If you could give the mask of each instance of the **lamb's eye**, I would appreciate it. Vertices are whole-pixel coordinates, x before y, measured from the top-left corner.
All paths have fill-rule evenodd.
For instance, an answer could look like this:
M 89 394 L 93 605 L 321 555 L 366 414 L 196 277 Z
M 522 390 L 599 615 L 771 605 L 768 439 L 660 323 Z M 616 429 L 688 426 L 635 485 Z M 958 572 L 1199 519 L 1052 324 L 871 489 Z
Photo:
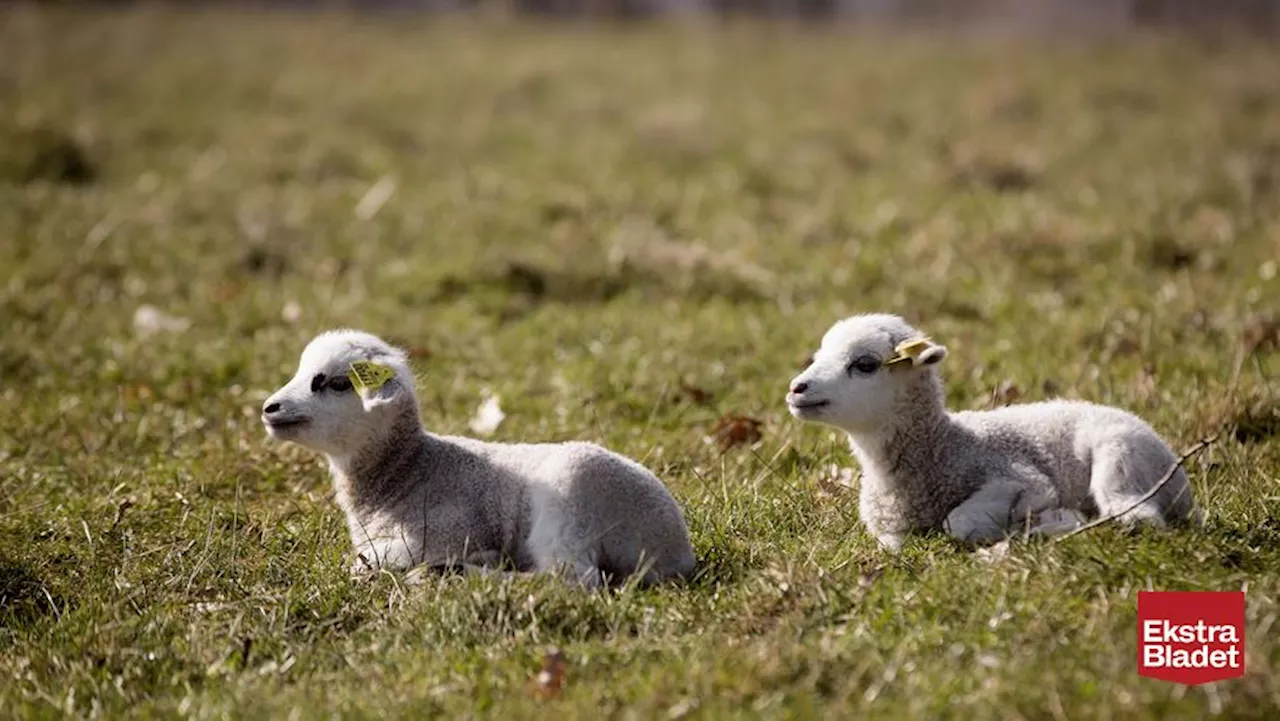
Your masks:
M 847 370 L 851 376 L 854 371 L 864 374 L 871 374 L 878 370 L 881 365 L 880 361 L 877 357 L 866 355 L 868 356 L 861 356 L 853 360 L 849 365 Z
M 311 383 L 311 392 L 318 392 L 322 390 L 324 386 L 326 378 L 325 374 L 321 373 L 314 376 Z
M 340 375 L 330 379 L 328 386 L 331 389 L 338 392 L 345 392 L 351 390 L 352 386 L 352 382 L 348 377 Z

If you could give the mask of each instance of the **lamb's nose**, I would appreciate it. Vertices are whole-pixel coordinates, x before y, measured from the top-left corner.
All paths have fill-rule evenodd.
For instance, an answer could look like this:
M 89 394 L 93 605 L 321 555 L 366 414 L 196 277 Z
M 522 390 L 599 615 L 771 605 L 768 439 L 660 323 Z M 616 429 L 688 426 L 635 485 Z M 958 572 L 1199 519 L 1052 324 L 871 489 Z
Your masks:
M 795 383 L 791 388 L 791 392 L 795 394 L 801 394 L 805 392 L 810 385 L 806 382 Z
M 271 403 L 265 406 L 263 410 L 264 414 L 270 415 L 279 411 L 281 406 L 279 402 L 274 402 L 276 403 Z

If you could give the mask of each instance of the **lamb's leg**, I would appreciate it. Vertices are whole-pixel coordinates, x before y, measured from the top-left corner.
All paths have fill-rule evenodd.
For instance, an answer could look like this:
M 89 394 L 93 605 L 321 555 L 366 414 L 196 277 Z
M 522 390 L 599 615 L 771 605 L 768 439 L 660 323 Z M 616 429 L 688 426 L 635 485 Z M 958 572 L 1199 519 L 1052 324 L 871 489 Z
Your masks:
M 1011 525 L 1020 521 L 1015 511 L 1026 504 L 1023 502 L 1024 490 L 1022 486 L 1006 482 L 995 481 L 988 483 L 949 513 L 944 522 L 944 530 L 955 539 L 970 545 L 985 545 L 1002 540 L 1012 531 Z
M 506 571 L 502 569 L 468 562 L 447 566 L 419 566 L 406 573 L 403 580 L 408 585 L 419 585 L 425 582 L 429 577 L 453 572 L 459 572 L 465 575 L 474 576 L 494 576 L 523 575 L 518 572 Z
M 896 553 L 900 551 L 906 540 L 906 533 L 887 532 L 876 536 L 877 543 L 885 550 L 891 553 Z
M 1086 520 L 1083 514 L 1071 509 L 1061 508 L 1052 508 L 1040 512 L 1035 517 L 1035 524 L 1028 530 L 1028 535 L 1049 536 L 1054 536 L 1067 533 L 1081 526 Z
M 537 571 L 555 573 L 568 580 L 592 589 L 601 587 L 603 583 L 599 566 L 599 541 L 593 534 L 582 528 L 572 509 L 566 507 L 564 498 L 556 491 L 531 494 L 532 521 L 526 540 L 526 547 Z
M 1146 523 L 1164 527 L 1168 521 L 1188 517 L 1194 518 L 1195 510 L 1185 473 L 1179 469 L 1161 491 L 1145 501 L 1139 502 L 1153 484 L 1163 477 L 1178 459 L 1157 439 L 1150 441 L 1139 437 L 1127 443 L 1108 444 L 1095 449 L 1091 472 L 1090 491 L 1102 517 L 1114 516 L 1127 525 Z

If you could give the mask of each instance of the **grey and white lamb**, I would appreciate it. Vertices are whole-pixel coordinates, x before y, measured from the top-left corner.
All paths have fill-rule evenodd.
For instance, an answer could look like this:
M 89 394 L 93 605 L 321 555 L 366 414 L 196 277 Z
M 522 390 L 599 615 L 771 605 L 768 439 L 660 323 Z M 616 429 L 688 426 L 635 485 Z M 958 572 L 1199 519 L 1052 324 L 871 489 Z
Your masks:
M 1063 400 L 1024 404 L 984 411 L 947 412 L 937 366 L 948 353 L 898 316 L 872 313 L 840 320 L 826 333 L 810 365 L 792 381 L 786 400 L 792 416 L 845 430 L 862 469 L 860 518 L 882 546 L 896 551 L 910 533 L 939 529 L 972 546 L 987 544 L 1023 531 L 1044 536 L 1068 532 L 1092 517 L 1117 515 L 1121 522 L 1165 525 L 1170 522 L 1203 520 L 1181 468 L 1148 501 L 1138 501 L 1174 467 L 1177 457 L 1146 422 L 1120 408 Z
M 689 575 L 696 563 L 681 509 L 661 481 L 637 462 L 590 443 L 504 444 L 429 433 L 422 427 L 413 379 L 405 353 L 367 332 L 340 330 L 319 334 L 303 351 L 296 375 L 263 403 L 262 420 L 270 435 L 326 454 L 338 502 L 345 514 L 358 559 L 353 571 L 362 567 L 401 569 L 451 567 L 559 572 L 589 587 L 620 582 L 638 573 L 642 585 Z

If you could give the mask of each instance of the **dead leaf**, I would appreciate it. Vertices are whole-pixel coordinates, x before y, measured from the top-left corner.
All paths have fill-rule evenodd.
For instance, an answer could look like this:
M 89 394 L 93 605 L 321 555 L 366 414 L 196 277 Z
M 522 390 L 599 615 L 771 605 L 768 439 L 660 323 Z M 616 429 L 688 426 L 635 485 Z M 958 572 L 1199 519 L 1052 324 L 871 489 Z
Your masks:
M 245 289 L 241 283 L 234 281 L 226 281 L 216 286 L 213 292 L 214 299 L 221 302 L 230 301 L 239 297 Z
M 534 696 L 539 699 L 546 699 L 558 697 L 562 692 L 566 680 L 565 657 L 562 651 L 557 648 L 552 648 L 544 656 L 541 669 L 534 678 L 532 683 Z
M 716 442 L 723 451 L 738 445 L 750 445 L 762 439 L 761 429 L 763 422 L 756 419 L 736 414 L 727 414 L 719 418 L 712 430 L 710 438 Z
M 1256 320 L 1244 329 L 1243 342 L 1247 353 L 1280 349 L 1280 318 L 1266 318 Z
M 1280 403 L 1263 399 L 1258 399 L 1243 410 L 1237 413 L 1229 422 L 1236 440 L 1243 444 L 1264 442 L 1269 439 L 1280 436 Z
M 1135 377 L 1133 384 L 1136 395 L 1145 401 L 1155 394 L 1157 390 L 1155 368 L 1153 364 L 1149 363 L 1145 363 Z
M 819 497 L 833 497 L 842 495 L 854 489 L 855 470 L 850 467 L 841 467 L 832 463 L 817 479 Z
M 686 400 L 698 405 L 707 405 L 715 398 L 710 392 L 706 390 L 688 383 L 682 382 L 676 397 L 677 401 Z
M 487 396 L 478 408 L 469 425 L 472 431 L 481 435 L 490 435 L 494 433 L 506 416 L 500 406 L 500 396 L 490 394 L 486 388 L 485 395 Z
M 386 338 L 392 345 L 403 349 L 411 360 L 425 360 L 432 357 L 433 353 L 429 347 L 404 336 L 391 336 Z
M 864 567 L 857 580 L 858 586 L 864 589 L 870 588 L 874 583 L 883 573 L 886 568 L 882 565 L 876 565 L 869 567 Z
M 128 509 L 134 505 L 134 502 L 130 499 L 126 498 L 121 501 L 117 507 L 115 518 L 111 526 L 112 531 L 116 530 L 123 520 Z
M 992 392 L 990 402 L 991 407 L 1007 405 L 1014 402 L 1022 396 L 1022 391 L 1016 382 L 1006 379 L 999 382 Z

